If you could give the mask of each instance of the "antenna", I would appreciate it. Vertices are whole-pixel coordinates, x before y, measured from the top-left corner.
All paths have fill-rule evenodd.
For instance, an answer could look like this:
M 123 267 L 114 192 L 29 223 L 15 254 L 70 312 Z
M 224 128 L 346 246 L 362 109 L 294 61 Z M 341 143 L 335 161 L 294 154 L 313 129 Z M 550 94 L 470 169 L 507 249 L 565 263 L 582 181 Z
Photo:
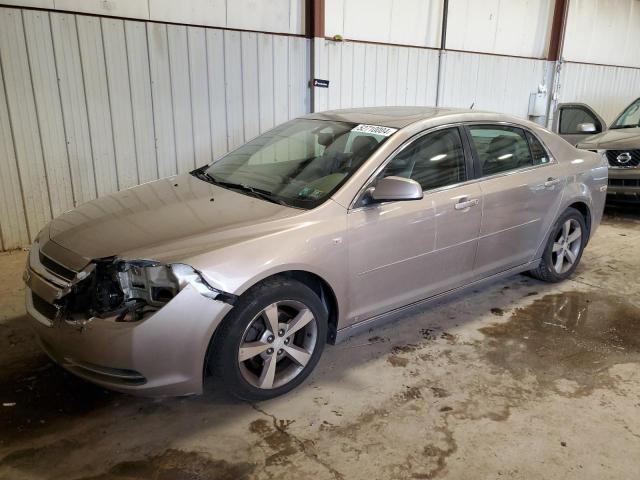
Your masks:
M 472 102 L 472 103 L 469 108 L 469 109 L 473 109 L 474 108 L 475 102 Z

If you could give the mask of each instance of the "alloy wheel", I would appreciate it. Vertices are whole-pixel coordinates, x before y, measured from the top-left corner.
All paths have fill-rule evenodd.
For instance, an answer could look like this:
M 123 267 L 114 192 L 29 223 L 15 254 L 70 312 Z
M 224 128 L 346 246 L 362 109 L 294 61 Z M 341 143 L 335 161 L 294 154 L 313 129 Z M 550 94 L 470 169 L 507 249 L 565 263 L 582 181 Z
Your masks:
M 554 270 L 558 274 L 563 274 L 572 268 L 578 258 L 582 244 L 582 230 L 577 220 L 571 218 L 565 221 L 554 242 L 552 248 L 552 262 Z
M 317 343 L 318 328 L 316 320 L 311 310 L 301 302 L 290 300 L 285 300 L 270 304 L 254 317 L 245 330 L 238 351 L 238 362 L 243 379 L 253 386 L 262 389 L 273 389 L 285 385 L 301 373 L 311 358 Z

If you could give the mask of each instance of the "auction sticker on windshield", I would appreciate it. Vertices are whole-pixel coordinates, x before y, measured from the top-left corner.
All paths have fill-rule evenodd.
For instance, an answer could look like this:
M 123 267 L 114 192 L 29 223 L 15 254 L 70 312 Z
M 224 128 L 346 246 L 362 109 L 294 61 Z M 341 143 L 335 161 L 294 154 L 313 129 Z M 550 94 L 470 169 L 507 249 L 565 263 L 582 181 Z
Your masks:
M 353 128 L 352 131 L 355 132 L 365 133 L 387 137 L 395 133 L 398 129 L 382 126 L 371 125 L 365 124 L 360 124 Z

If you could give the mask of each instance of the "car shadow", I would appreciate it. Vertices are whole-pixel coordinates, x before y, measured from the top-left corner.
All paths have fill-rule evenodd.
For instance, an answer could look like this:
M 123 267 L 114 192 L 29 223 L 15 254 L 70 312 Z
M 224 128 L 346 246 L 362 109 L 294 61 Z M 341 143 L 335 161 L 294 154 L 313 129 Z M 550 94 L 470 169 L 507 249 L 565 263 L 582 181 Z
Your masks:
M 603 218 L 603 222 L 608 223 L 613 223 L 617 222 L 622 223 L 640 223 L 640 201 L 632 203 L 610 202 L 606 203 Z
M 0 439 L 0 449 L 10 450 L 13 443 L 22 443 L 27 439 L 66 429 L 72 430 L 79 422 L 98 422 L 117 413 L 117 418 L 110 418 L 111 422 L 128 421 L 127 414 L 142 417 L 162 416 L 191 415 L 201 412 L 212 418 L 214 424 L 230 421 L 252 406 L 227 395 L 222 385 L 207 377 L 203 396 L 152 399 L 113 392 L 85 381 L 67 372 L 34 347 L 35 341 L 24 315 L 3 321 L 0 339 L 0 352 L 15 349 L 24 351 L 4 363 L 0 376 L 0 429 L 3 433 Z M 327 346 L 319 365 L 307 382 L 319 387 L 341 381 L 349 370 L 357 369 L 358 365 L 389 354 L 393 347 L 424 342 L 424 330 L 435 329 L 445 332 L 459 325 L 457 318 L 420 319 L 430 310 L 443 305 L 454 306 L 463 299 L 468 303 L 480 302 L 491 290 L 499 293 L 511 288 L 522 290 L 522 298 L 534 291 L 541 294 L 553 287 L 525 276 L 519 276 L 503 281 L 423 307 L 414 307 L 400 317 L 385 325 L 350 338 L 336 346 Z M 510 297 L 496 294 L 492 307 L 497 311 L 510 309 Z M 409 333 L 406 328 L 399 328 L 409 316 L 413 319 Z M 338 363 L 341 368 L 324 368 Z M 479 310 L 478 315 L 488 313 Z M 229 415 L 229 407 L 234 411 Z

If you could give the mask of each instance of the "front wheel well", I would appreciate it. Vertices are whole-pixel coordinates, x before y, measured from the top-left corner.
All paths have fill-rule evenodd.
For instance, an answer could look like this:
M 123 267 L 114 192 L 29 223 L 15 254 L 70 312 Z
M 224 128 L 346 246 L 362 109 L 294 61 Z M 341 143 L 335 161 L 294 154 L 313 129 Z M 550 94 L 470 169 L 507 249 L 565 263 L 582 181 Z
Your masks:
M 338 319 L 338 308 L 337 299 L 333 290 L 329 284 L 321 277 L 311 272 L 300 270 L 293 270 L 279 273 L 273 276 L 281 276 L 293 279 L 302 283 L 313 290 L 318 296 L 327 309 L 328 317 L 328 324 L 327 343 L 334 344 L 336 339 Z
M 587 230 L 587 242 L 590 236 L 591 230 L 591 215 L 590 210 L 587 204 L 583 202 L 579 201 L 572 204 L 567 207 L 569 208 L 573 208 L 581 213 L 584 219 Z
M 292 270 L 278 273 L 265 278 L 252 286 L 247 291 L 252 289 L 267 281 L 282 277 L 295 280 L 303 284 L 312 290 L 326 307 L 328 315 L 327 343 L 335 344 L 337 332 L 338 316 L 338 306 L 337 299 L 333 290 L 328 283 L 321 277 L 311 272 L 299 270 Z M 213 372 L 210 366 L 210 362 L 215 345 L 217 340 L 220 335 L 220 329 L 218 325 L 209 341 L 204 360 L 203 377 L 203 384 L 206 377 Z M 221 321 L 224 322 L 227 317 Z

